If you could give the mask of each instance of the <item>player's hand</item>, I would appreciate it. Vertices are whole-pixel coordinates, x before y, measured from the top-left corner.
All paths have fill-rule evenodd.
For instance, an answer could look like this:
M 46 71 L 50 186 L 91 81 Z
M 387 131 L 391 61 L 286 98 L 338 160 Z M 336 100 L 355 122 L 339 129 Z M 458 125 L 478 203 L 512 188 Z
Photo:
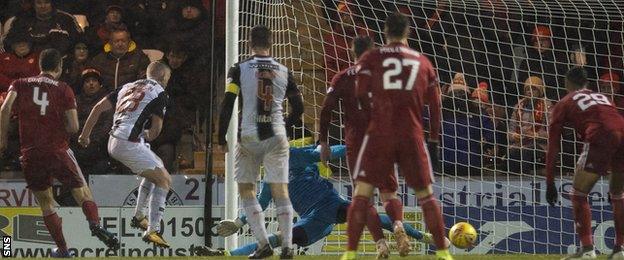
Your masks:
M 82 146 L 86 148 L 90 143 L 90 138 L 87 136 L 80 135 L 78 139 L 78 143 Z
M 552 206 L 555 206 L 557 202 L 558 198 L 558 192 L 554 182 L 550 183 L 547 183 L 546 198 L 547 202 Z
M 432 167 L 436 172 L 440 169 L 439 164 L 440 164 L 439 159 L 438 141 L 432 140 L 428 140 L 427 144 L 427 148 L 430 156 Z
M 231 235 L 235 233 L 243 226 L 243 222 L 238 218 L 234 219 L 236 220 L 223 220 L 218 223 L 216 227 L 217 233 L 219 236 L 226 237 Z
M 327 165 L 327 163 L 329 160 L 331 156 L 331 151 L 327 142 L 323 141 L 321 142 L 320 143 L 320 159 L 323 164 Z

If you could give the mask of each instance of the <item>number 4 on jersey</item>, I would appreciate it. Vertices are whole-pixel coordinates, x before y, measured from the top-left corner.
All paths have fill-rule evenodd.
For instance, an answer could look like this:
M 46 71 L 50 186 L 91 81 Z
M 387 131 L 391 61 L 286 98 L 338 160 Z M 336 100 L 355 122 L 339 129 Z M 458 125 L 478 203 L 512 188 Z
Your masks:
M 420 64 L 419 60 L 411 59 L 404 59 L 400 60 L 397 58 L 388 58 L 383 61 L 382 65 L 386 70 L 383 75 L 383 83 L 384 89 L 389 90 L 398 90 L 403 89 L 408 90 L 412 90 L 419 70 Z M 397 76 L 401 74 L 404 66 L 411 66 L 410 75 L 407 84 L 403 86 L 403 81 L 399 79 L 392 80 L 391 78 Z
M 39 87 L 34 87 L 33 92 L 33 101 L 35 104 L 40 106 L 40 115 L 42 115 L 42 116 L 46 114 L 46 109 L 49 104 L 49 102 L 47 98 L 47 93 L 45 92 L 41 92 L 41 96 L 40 94 Z

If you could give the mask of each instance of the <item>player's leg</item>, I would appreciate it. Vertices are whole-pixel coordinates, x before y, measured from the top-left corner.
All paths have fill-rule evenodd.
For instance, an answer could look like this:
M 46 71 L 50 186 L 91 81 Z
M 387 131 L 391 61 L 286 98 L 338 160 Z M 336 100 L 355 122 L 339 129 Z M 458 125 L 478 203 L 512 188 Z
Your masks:
M 85 181 L 84 177 L 72 151 L 69 149 L 64 153 L 58 153 L 58 167 L 54 167 L 55 170 L 51 171 L 55 178 L 59 180 L 65 187 L 71 188 L 71 192 L 75 200 L 81 207 L 88 222 L 91 233 L 104 243 L 108 248 L 115 249 L 119 248 L 119 242 L 115 235 L 109 232 L 100 225 L 98 209 L 97 204 L 95 203 L 91 192 Z
M 292 258 L 292 235 L 294 211 L 289 197 L 288 186 L 288 173 L 289 145 L 286 136 L 278 135 L 266 140 L 267 149 L 263 159 L 263 164 L 265 168 L 265 175 L 264 180 L 270 184 L 272 197 L 275 204 L 278 223 L 279 228 L 281 232 L 281 236 L 282 258 Z
M 43 190 L 33 190 L 33 194 L 34 194 L 41 209 L 44 222 L 50 234 L 58 248 L 57 251 L 60 256 L 69 256 L 67 245 L 63 234 L 62 227 L 62 222 L 61 218 L 57 215 L 55 207 L 55 202 L 52 193 L 51 186 Z
M 408 224 L 404 223 L 403 222 L 403 227 L 408 236 L 409 236 L 419 241 L 421 241 L 427 243 L 427 241 L 424 241 L 425 237 L 427 233 L 422 232 L 416 229 L 412 226 Z M 379 218 L 381 223 L 382 228 L 391 232 L 395 231 L 394 230 L 393 227 L 393 223 L 391 219 L 388 215 L 384 214 L 379 214 Z
M 270 247 L 264 219 L 265 215 L 256 197 L 256 190 L 255 183 L 258 181 L 259 175 L 260 162 L 255 154 L 258 149 L 257 144 L 242 141 L 237 144 L 235 151 L 235 178 L 238 185 L 238 190 L 243 209 L 247 217 L 247 221 L 254 236 L 258 242 L 258 246 L 256 251 L 254 251 L 254 255 L 258 254 L 270 256 L 274 253 Z
M 437 250 L 436 254 L 439 259 L 453 259 L 448 250 L 449 245 L 445 235 L 444 219 L 438 201 L 433 194 L 432 181 L 433 183 L 433 172 L 427 147 L 424 141 L 414 137 L 410 142 L 405 142 L 401 143 L 401 148 L 399 166 L 400 172 L 405 178 L 406 183 L 414 190 L 420 207 L 421 207 L 427 228 L 433 236 L 435 245 Z
M 138 190 L 137 198 L 133 217 L 131 221 L 131 227 L 140 229 L 144 231 L 148 229 L 148 219 L 147 217 L 149 205 L 149 197 L 155 185 L 151 182 L 145 178 L 140 178 L 142 179 L 139 186 L 137 190 Z
M 151 242 L 160 247 L 169 247 L 168 243 L 165 241 L 159 233 L 161 228 L 160 224 L 164 214 L 166 203 L 166 198 L 171 186 L 171 177 L 161 162 L 161 164 L 155 168 L 148 170 L 144 170 L 138 175 L 155 184 L 149 196 L 148 217 L 148 227 L 143 237 L 144 241 Z
M 614 249 L 609 259 L 624 259 L 624 186 L 624 152 L 622 148 L 617 154 L 612 161 L 612 173 L 610 177 L 610 192 L 614 223 L 615 231 L 615 236 Z
M 396 191 L 388 190 L 381 190 L 380 196 L 382 201 L 384 202 L 384 206 L 386 213 L 390 219 L 392 223 L 391 225 L 397 245 L 400 256 L 404 256 L 408 255 L 411 250 L 411 248 L 408 236 L 403 226 L 403 206 L 401 201 L 397 195 Z M 397 178 L 395 173 L 395 179 Z

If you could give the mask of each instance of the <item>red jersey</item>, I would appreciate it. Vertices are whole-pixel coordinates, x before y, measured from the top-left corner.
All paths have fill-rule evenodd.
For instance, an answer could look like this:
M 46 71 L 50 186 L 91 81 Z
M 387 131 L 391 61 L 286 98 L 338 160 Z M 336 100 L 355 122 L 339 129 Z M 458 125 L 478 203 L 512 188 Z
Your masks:
M 320 140 L 327 140 L 328 129 L 332 118 L 332 112 L 338 108 L 338 102 L 341 101 L 344 114 L 345 133 L 348 147 L 351 142 L 360 142 L 364 135 L 368 124 L 368 112 L 362 109 L 355 95 L 355 84 L 356 76 L 355 65 L 338 73 L 333 78 L 324 101 L 320 117 Z
M 359 60 L 358 65 L 357 85 L 356 90 L 358 98 L 365 101 L 372 92 L 370 120 L 367 132 L 369 135 L 400 137 L 398 138 L 411 137 L 423 138 L 423 108 L 427 103 L 430 108 L 431 138 L 437 140 L 439 136 L 440 122 L 440 98 L 438 80 L 433 66 L 427 57 L 403 44 L 397 43 L 392 43 L 383 47 L 370 50 Z
M 14 91 L 18 94 L 12 110 L 18 114 L 20 142 L 22 154 L 34 150 L 47 152 L 52 151 L 67 150 L 69 134 L 66 132 L 65 123 L 66 118 L 65 111 L 76 108 L 76 103 L 73 91 L 68 85 L 44 74 L 32 77 L 19 79 L 14 81 L 9 88 L 9 91 Z
M 570 127 L 574 128 L 579 138 L 585 142 L 590 143 L 594 142 L 599 138 L 603 137 L 605 133 L 616 131 L 624 131 L 624 119 L 618 112 L 612 101 L 603 94 L 586 89 L 581 89 L 568 94 L 556 104 L 553 108 L 550 120 L 548 146 L 546 165 L 547 173 L 547 178 L 552 181 L 554 170 L 554 164 L 558 155 L 562 130 L 564 126 Z

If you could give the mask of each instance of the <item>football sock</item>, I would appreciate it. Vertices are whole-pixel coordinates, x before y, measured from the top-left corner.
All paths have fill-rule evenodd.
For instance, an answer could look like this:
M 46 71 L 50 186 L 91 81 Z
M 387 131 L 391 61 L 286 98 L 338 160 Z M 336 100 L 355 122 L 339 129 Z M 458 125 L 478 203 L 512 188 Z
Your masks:
M 380 217 L 373 203 L 369 203 L 369 205 L 367 213 L 367 221 L 366 226 L 369 230 L 372 236 L 374 241 L 377 241 L 385 237 L 381 228 L 381 224 Z
M 90 226 L 98 225 L 99 223 L 99 219 L 98 208 L 94 201 L 84 201 L 81 206 L 84 214 Z
M 292 237 L 293 219 L 293 215 L 294 215 L 292 206 L 291 202 L 289 198 L 282 198 L 274 200 L 276 208 L 276 217 L 277 215 L 279 229 L 281 233 L 282 239 L 282 247 L 292 248 Z
M 356 251 L 365 225 L 367 222 L 367 212 L 369 205 L 369 198 L 362 196 L 355 196 L 352 201 L 348 211 L 347 222 L 347 228 L 348 240 L 347 251 Z
M 246 217 L 247 217 L 247 221 L 251 229 L 253 234 L 257 240 L 260 246 L 265 246 L 268 242 L 268 236 L 265 225 L 264 214 L 258 201 L 255 197 L 252 199 L 243 199 L 242 202 Z
M 61 253 L 67 253 L 68 251 L 65 239 L 62 230 L 62 221 L 55 211 L 48 212 L 44 211 L 43 214 L 44 223 L 46 226 L 51 236 L 55 242 L 58 248 Z
M 384 207 L 386 211 L 386 212 L 394 224 L 397 220 L 402 222 L 403 218 L 403 206 L 401 202 L 398 198 L 394 198 L 396 199 L 391 199 L 384 202 Z
M 257 248 L 258 244 L 256 243 L 251 243 L 233 250 L 229 252 L 231 256 L 246 256 L 252 254 Z M 279 238 L 275 234 L 271 234 L 268 239 L 270 244 L 272 248 L 275 248 L 280 246 L 279 242 Z
M 160 231 L 160 223 L 164 213 L 165 207 L 165 202 L 168 191 L 160 187 L 154 187 L 150 195 L 149 218 L 148 231 L 156 231 L 156 232 Z
M 580 238 L 581 244 L 584 247 L 593 246 L 591 224 L 591 213 L 589 204 L 587 198 L 587 194 L 576 190 L 572 189 L 570 193 L 572 200 L 573 208 L 575 223 L 576 230 Z
M 615 231 L 615 238 L 614 249 L 618 246 L 624 246 L 624 192 L 617 194 L 611 194 L 611 202 L 613 210 L 613 215 Z
M 424 216 L 425 222 L 427 227 L 432 234 L 434 239 L 435 245 L 437 250 L 442 250 L 447 249 L 448 245 L 446 246 L 444 230 L 445 232 L 443 219 L 440 208 L 437 202 L 437 199 L 432 195 L 423 198 L 418 201 Z
M 423 237 L 423 233 L 409 225 L 410 224 L 403 223 L 403 226 L 408 236 L 409 236 L 418 240 L 421 240 Z M 382 228 L 392 232 L 393 230 L 393 223 L 392 221 L 387 215 L 383 214 L 379 214 L 379 218 L 381 223 Z
M 148 207 L 148 199 L 150 194 L 152 190 L 155 186 L 154 183 L 151 182 L 145 178 L 143 178 L 138 188 L 138 193 L 135 207 L 134 216 L 140 219 L 144 217 L 147 213 L 146 210 Z

